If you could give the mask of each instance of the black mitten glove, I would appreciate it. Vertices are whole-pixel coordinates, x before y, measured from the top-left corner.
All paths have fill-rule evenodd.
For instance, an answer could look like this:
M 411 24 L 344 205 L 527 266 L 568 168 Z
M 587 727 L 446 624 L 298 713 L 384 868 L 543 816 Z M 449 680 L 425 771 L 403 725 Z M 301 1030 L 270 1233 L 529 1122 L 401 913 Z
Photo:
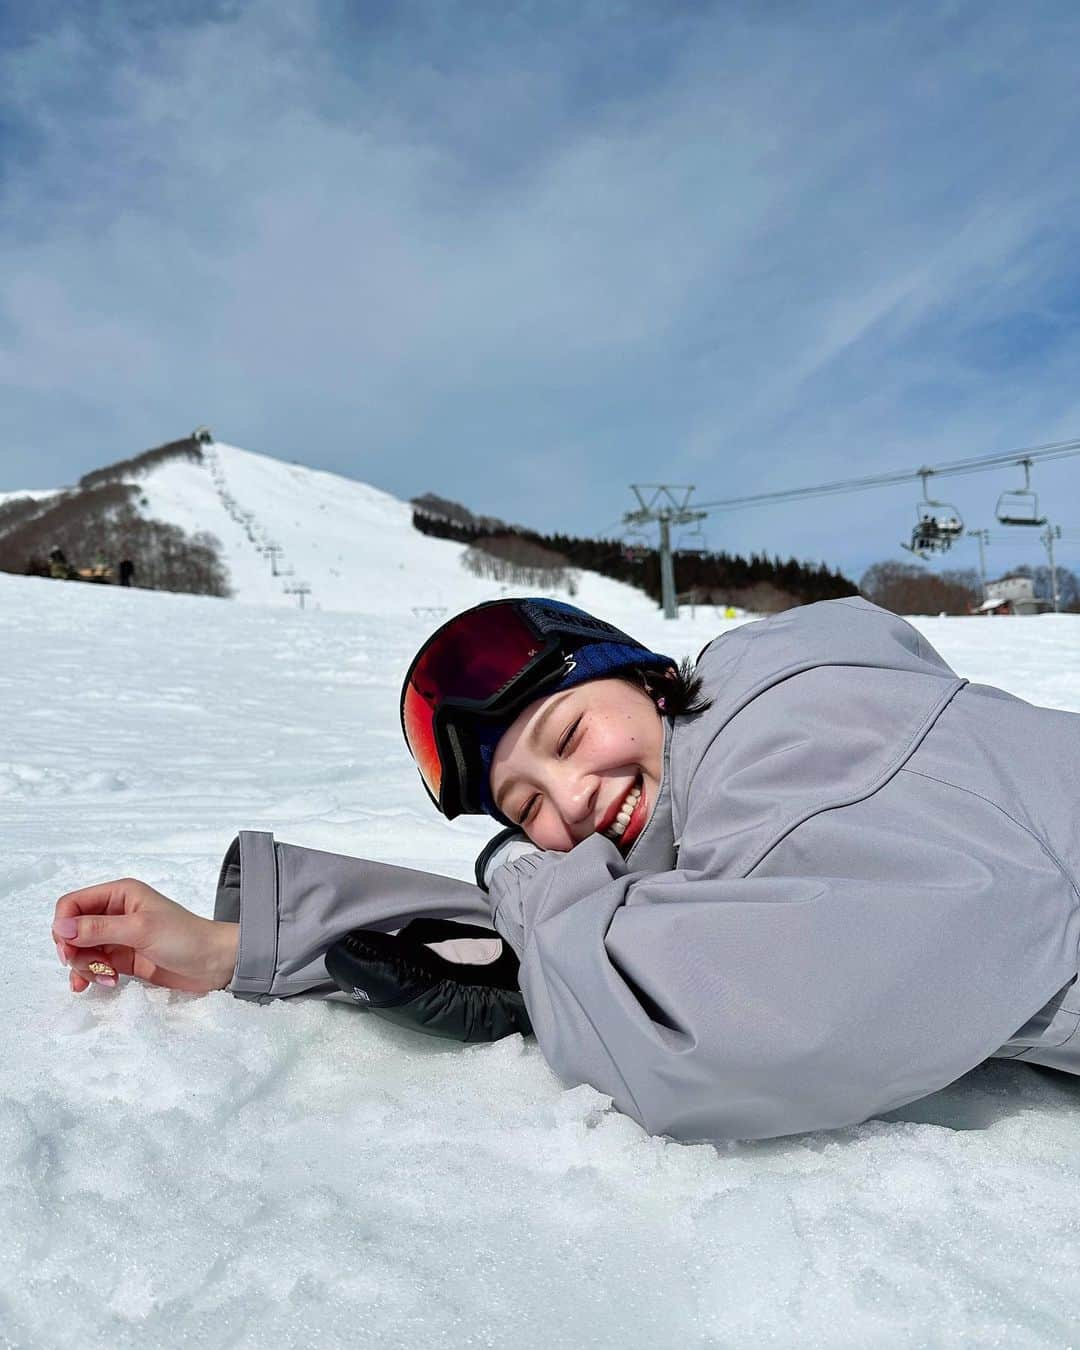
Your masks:
M 489 929 L 440 919 L 417 919 L 396 935 L 373 930 L 355 929 L 333 945 L 326 954 L 326 967 L 332 979 L 360 1006 L 403 1027 L 462 1042 L 489 1042 L 517 1032 L 530 1035 L 532 1028 L 517 981 L 518 961 L 510 946 Z M 460 938 L 481 938 L 502 941 L 502 952 L 495 960 L 482 965 L 449 961 L 425 945 Z

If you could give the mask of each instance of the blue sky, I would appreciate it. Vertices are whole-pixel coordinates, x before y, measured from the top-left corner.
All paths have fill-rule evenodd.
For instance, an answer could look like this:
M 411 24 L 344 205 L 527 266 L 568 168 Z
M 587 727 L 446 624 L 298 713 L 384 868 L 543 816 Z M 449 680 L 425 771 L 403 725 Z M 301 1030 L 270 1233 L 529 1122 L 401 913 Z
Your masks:
M 609 533 L 632 503 L 630 481 L 694 482 L 702 500 L 822 481 L 1080 436 L 1079 8 L 1065 2 L 872 5 L 839 3 L 352 3 L 348 0 L 44 3 L 0 8 L 0 489 L 54 486 L 207 422 L 223 440 L 364 479 L 404 497 L 431 490 L 534 527 Z M 712 517 L 705 526 L 710 546 L 820 558 L 853 572 L 898 550 L 915 514 L 918 486 Z M 1080 459 L 1046 467 L 1036 480 L 1055 519 L 1080 532 Z M 974 527 L 989 523 L 996 494 L 1020 476 L 1001 473 L 938 485 Z M 1001 546 L 990 566 L 1041 560 L 1037 549 Z M 973 566 L 973 543 L 947 560 Z

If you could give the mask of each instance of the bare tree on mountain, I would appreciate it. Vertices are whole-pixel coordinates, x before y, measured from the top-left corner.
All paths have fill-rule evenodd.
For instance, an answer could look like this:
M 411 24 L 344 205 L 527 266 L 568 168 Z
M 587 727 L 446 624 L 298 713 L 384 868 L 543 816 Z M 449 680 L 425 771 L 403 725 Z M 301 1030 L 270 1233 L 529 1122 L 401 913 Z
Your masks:
M 190 536 L 173 524 L 143 517 L 137 508 L 143 503 L 139 486 L 124 479 L 173 458 L 202 459 L 202 448 L 191 438 L 163 445 L 134 458 L 85 475 L 77 487 L 42 499 L 17 498 L 0 505 L 0 571 L 49 575 L 48 555 L 59 548 L 73 568 L 87 568 L 101 558 L 115 569 L 122 558 L 134 560 L 136 583 L 143 588 L 223 596 L 230 595 L 227 570 L 222 560 L 219 540 L 205 531 Z
M 978 572 L 972 569 L 948 570 L 934 574 L 915 564 L 891 560 L 874 564 L 864 572 L 859 585 L 860 592 L 872 602 L 901 615 L 967 614 L 977 607 L 981 599 L 981 584 Z
M 1063 612 L 1080 612 L 1080 580 L 1071 569 L 1059 565 L 1056 569 L 1059 610 Z M 1050 567 L 1045 564 L 1035 566 L 1023 565 L 1011 569 L 1010 575 L 1030 577 L 1033 581 L 1035 597 L 1051 603 L 1053 596 L 1053 581 Z
M 472 575 L 531 588 L 565 590 L 573 597 L 577 592 L 580 576 L 563 555 L 514 534 L 509 533 L 478 540 L 463 553 L 461 563 Z

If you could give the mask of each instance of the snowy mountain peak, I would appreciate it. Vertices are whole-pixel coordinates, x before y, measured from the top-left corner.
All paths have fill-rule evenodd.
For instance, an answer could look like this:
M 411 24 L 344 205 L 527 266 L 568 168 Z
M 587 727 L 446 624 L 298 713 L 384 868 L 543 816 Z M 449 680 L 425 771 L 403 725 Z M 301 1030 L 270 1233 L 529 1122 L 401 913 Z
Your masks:
M 470 576 L 461 565 L 462 544 L 422 535 L 413 528 L 411 505 L 369 484 L 259 454 L 220 441 L 198 445 L 202 456 L 179 454 L 130 473 L 142 494 L 141 513 L 177 526 L 187 533 L 210 532 L 219 542 L 234 598 L 247 603 L 384 614 L 413 609 L 436 618 L 508 592 L 500 583 Z M 615 618 L 651 615 L 656 607 L 641 591 L 589 572 L 581 574 L 576 602 Z

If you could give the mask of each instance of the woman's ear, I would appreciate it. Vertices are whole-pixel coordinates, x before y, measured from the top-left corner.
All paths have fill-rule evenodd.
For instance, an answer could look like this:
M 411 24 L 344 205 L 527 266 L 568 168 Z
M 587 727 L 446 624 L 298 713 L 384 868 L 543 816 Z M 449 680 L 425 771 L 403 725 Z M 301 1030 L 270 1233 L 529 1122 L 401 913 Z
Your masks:
M 663 713 L 667 711 L 666 705 L 670 694 L 672 682 L 678 680 L 678 669 L 671 665 L 662 672 L 649 671 L 645 674 L 644 681 L 645 691 L 656 705 L 659 712 Z

